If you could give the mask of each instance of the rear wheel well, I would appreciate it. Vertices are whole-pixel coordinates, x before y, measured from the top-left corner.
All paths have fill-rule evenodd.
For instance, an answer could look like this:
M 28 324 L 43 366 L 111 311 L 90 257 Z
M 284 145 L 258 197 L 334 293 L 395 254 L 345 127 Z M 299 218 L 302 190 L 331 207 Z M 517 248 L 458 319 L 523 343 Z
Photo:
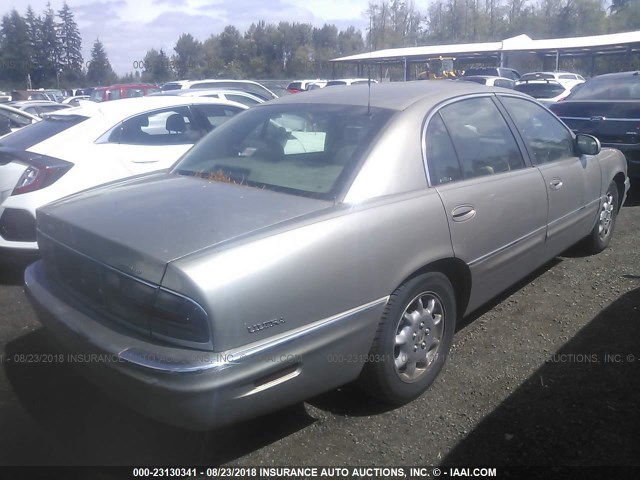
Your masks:
M 415 277 L 428 272 L 439 272 L 447 276 L 454 289 L 456 300 L 456 306 L 458 314 L 457 320 L 461 319 L 467 307 L 470 295 L 471 285 L 471 276 L 469 268 L 463 261 L 457 258 L 445 258 L 426 265 L 417 270 L 407 277 L 402 283 L 403 284 Z

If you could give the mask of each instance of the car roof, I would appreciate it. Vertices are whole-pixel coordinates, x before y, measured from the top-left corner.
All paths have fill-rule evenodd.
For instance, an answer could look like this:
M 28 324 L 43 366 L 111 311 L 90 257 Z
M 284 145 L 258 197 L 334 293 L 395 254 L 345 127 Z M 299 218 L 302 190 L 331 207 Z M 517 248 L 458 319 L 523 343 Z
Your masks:
M 597 78 L 598 79 L 612 79 L 620 77 L 635 76 L 640 76 L 640 71 L 636 70 L 637 71 L 631 71 L 619 72 L 603 74 L 593 77 L 592 80 Z
M 41 106 L 60 105 L 60 103 L 52 101 L 46 100 L 21 100 L 23 101 L 19 101 L 11 102 L 11 105 L 20 107 L 22 106 L 26 107 L 31 106 Z
M 4 110 L 14 114 L 30 118 L 33 120 L 41 120 L 40 118 L 31 114 L 30 113 L 23 110 L 18 109 L 9 105 L 0 103 L 0 110 Z
M 425 99 L 431 99 L 434 104 L 459 95 L 478 93 L 497 92 L 514 92 L 497 87 L 490 87 L 472 82 L 461 82 L 450 80 L 417 80 L 419 81 L 397 82 L 371 83 L 370 87 L 366 84 L 353 85 L 348 89 L 337 89 L 327 88 L 309 91 L 302 95 L 293 95 L 273 100 L 265 104 L 259 105 L 251 108 L 263 108 L 267 105 L 289 104 L 293 103 L 310 104 L 322 103 L 351 105 L 356 106 L 368 106 L 396 110 L 404 110 L 415 103 Z
M 195 103 L 202 104 L 211 104 L 235 106 L 245 109 L 248 107 L 239 103 L 215 98 L 205 97 L 163 96 L 146 96 L 126 99 L 122 99 L 99 103 L 90 101 L 81 102 L 80 106 L 67 109 L 63 111 L 56 112 L 56 115 L 80 115 L 90 117 L 96 117 L 101 116 L 105 118 L 112 117 L 127 118 L 133 115 L 147 111 L 170 107 L 191 105 Z
M 148 96 L 156 97 L 157 96 L 177 96 L 194 97 L 205 96 L 207 94 L 239 95 L 256 99 L 261 101 L 263 100 L 250 92 L 241 89 L 219 88 L 196 88 L 192 89 L 182 89 L 168 90 L 154 93 Z

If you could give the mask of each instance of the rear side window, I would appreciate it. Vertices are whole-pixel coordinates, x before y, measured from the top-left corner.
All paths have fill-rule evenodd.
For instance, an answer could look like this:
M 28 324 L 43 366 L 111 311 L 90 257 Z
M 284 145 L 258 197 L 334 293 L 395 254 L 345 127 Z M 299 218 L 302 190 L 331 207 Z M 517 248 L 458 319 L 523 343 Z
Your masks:
M 260 102 L 252 98 L 240 95 L 229 94 L 225 94 L 225 96 L 228 100 L 240 103 L 244 105 L 251 106 L 258 104 Z
M 0 147 L 7 147 L 21 150 L 25 150 L 54 136 L 82 122 L 88 118 L 80 115 L 57 115 L 53 114 L 43 120 L 27 126 L 1 139 L 0 140 Z
M 490 97 L 482 97 L 462 100 L 444 107 L 440 111 L 446 127 L 451 136 L 454 146 L 463 169 L 464 178 L 470 178 L 495 174 L 517 169 L 524 168 L 524 160 L 511 131 L 502 115 Z
M 111 132 L 108 138 L 108 143 L 116 143 L 134 145 L 162 145 L 193 144 L 202 136 L 203 132 L 199 131 L 195 125 L 187 107 L 176 107 L 137 115 L 123 122 Z
M 452 142 L 441 118 L 440 114 L 436 114 L 431 120 L 427 129 L 425 143 L 427 160 L 431 185 L 435 186 L 462 179 L 462 172 Z

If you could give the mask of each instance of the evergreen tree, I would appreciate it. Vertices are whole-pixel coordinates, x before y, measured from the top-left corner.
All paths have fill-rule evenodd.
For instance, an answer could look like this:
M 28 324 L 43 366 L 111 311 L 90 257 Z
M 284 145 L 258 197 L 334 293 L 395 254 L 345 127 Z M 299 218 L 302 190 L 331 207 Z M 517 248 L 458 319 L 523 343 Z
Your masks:
M 39 42 L 35 51 L 35 56 L 37 59 L 37 68 L 35 78 L 33 78 L 34 86 L 43 87 L 50 86 L 55 83 L 56 87 L 59 87 L 60 63 L 60 46 L 56 29 L 55 15 L 50 3 L 47 3 L 40 26 Z
M 146 53 L 144 60 L 144 69 L 142 76 L 143 81 L 153 83 L 164 83 L 172 78 L 172 72 L 171 72 L 169 59 L 163 50 L 158 51 L 153 48 Z
M 114 83 L 116 79 L 116 76 L 109 61 L 102 42 L 97 38 L 92 48 L 91 55 L 91 59 L 87 69 L 87 80 L 91 85 L 100 86 L 108 85 Z
M 65 1 L 61 10 L 57 11 L 61 22 L 57 25 L 57 32 L 59 44 L 61 75 L 64 85 L 69 86 L 73 86 L 82 80 L 82 68 L 83 64 L 82 49 L 82 39 L 71 9 Z
M 29 74 L 31 66 L 30 54 L 31 50 L 29 43 L 28 27 L 25 21 L 15 9 L 11 13 L 4 16 L 2 20 L 0 35 L 0 74 L 4 82 L 24 88 L 27 83 L 27 75 Z

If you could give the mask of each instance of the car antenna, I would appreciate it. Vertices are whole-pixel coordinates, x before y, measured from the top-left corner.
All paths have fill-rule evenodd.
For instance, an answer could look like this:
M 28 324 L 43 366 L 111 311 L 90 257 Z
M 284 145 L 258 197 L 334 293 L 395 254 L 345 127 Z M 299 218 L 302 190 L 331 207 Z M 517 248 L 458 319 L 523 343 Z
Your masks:
M 367 76 L 368 78 L 368 91 L 367 116 L 371 116 L 370 104 L 371 102 L 371 67 L 372 45 L 372 16 L 370 16 L 369 41 L 369 62 L 367 62 L 368 70 Z

